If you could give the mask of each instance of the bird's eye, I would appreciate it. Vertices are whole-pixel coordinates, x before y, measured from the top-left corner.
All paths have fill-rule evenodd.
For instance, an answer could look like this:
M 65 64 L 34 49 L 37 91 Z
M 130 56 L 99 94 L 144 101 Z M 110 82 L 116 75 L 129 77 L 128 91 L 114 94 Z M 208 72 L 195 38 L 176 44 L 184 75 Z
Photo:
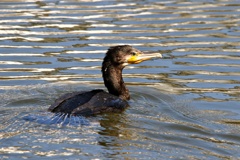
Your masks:
M 138 54 L 135 52 L 131 52 L 132 56 L 136 56 Z

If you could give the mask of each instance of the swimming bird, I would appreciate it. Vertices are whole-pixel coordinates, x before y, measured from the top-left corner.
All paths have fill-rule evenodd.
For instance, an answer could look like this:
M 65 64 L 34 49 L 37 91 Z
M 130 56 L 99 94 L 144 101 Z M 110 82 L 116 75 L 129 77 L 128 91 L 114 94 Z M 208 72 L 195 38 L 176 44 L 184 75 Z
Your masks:
M 68 93 L 64 95 L 59 98 L 49 107 L 48 111 L 56 113 L 60 113 L 72 115 L 77 116 L 75 115 L 85 116 L 85 117 L 108 112 L 120 112 L 129 106 L 127 100 L 130 100 L 129 90 L 127 89 L 122 77 L 122 69 L 129 64 L 137 64 L 142 62 L 148 60 L 155 58 L 160 58 L 163 56 L 159 53 L 153 53 L 145 54 L 139 50 L 129 45 L 117 45 L 119 46 L 110 47 L 107 52 L 103 60 L 102 65 L 102 75 L 104 82 L 105 86 L 108 90 L 108 92 L 101 89 L 97 89 L 90 91 L 82 91 L 78 92 Z

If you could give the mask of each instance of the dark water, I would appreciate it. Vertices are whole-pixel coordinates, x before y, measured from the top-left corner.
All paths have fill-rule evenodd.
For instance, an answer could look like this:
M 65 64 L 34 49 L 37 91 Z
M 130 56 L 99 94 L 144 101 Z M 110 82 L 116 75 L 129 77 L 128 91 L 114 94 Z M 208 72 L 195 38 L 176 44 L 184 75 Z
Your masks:
M 168 159 L 240 159 L 240 104 L 240 4 L 238 0 L 185 1 L 160 1 L 156 0 L 144 1 L 137 0 L 127 1 L 114 0 L 110 1 L 92 0 L 76 1 L 49 0 L 37 1 L 30 0 L 24 1 L 5 0 L 0 2 L 0 139 L 0 159 Z M 26 116 L 32 114 L 41 117 L 46 122 L 54 116 L 46 113 L 48 106 L 60 95 L 67 92 L 97 88 L 104 88 L 100 71 L 102 59 L 108 47 L 121 44 L 129 44 L 143 51 L 159 51 L 165 57 L 160 60 L 151 61 L 127 67 L 124 71 L 124 80 L 129 87 L 132 98 L 130 102 L 130 107 L 122 114 L 106 114 L 95 117 L 76 119 L 82 123 L 75 125 L 69 125 L 42 123 L 26 120 Z

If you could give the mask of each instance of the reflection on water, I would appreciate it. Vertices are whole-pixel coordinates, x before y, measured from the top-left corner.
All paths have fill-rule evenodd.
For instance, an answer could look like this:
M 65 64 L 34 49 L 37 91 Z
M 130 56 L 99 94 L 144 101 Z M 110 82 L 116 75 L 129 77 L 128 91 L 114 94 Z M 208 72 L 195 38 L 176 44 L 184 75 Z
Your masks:
M 1 142 L 0 152 L 3 159 L 34 158 L 49 156 L 59 158 L 71 156 L 90 159 L 95 158 L 131 159 L 147 158 L 200 159 L 210 158 L 219 159 L 233 159 L 240 156 L 238 152 L 240 144 L 239 125 L 240 68 L 239 41 L 240 36 L 239 21 L 239 4 L 238 0 L 215 1 L 140 1 L 136 0 L 128 1 L 66 1 L 62 0 L 38 1 L 5 0 L 0 2 L 0 98 Z M 41 115 L 57 96 L 70 91 L 93 88 L 103 88 L 100 68 L 102 60 L 108 47 L 119 44 L 130 44 L 143 51 L 159 51 L 164 55 L 163 59 L 126 67 L 124 71 L 124 78 L 131 91 L 132 98 L 130 102 L 131 107 L 121 114 L 111 115 L 103 115 L 88 119 L 91 125 L 82 127 L 45 125 L 29 121 L 25 121 L 21 118 L 30 113 Z

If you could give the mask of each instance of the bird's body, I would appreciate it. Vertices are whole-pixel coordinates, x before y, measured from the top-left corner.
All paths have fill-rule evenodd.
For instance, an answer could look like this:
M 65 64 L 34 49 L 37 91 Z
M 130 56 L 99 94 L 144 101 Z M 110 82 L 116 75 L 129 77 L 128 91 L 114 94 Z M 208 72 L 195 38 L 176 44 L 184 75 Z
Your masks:
M 102 64 L 102 74 L 105 86 L 107 87 L 109 94 L 105 91 L 98 89 L 84 92 L 84 91 L 80 92 L 68 93 L 62 96 L 55 101 L 55 103 L 50 106 L 48 110 L 55 113 L 62 113 L 74 115 L 89 116 L 107 112 L 119 112 L 123 110 L 128 107 L 128 102 L 126 101 L 130 99 L 129 92 L 124 83 L 122 76 L 122 71 L 124 67 L 128 64 L 135 64 L 152 58 L 161 57 L 161 54 L 142 54 L 142 52 L 128 45 L 110 47 L 107 52 Z
M 62 96 L 58 99 L 49 107 L 49 111 L 53 112 L 70 114 L 73 115 L 78 115 L 89 116 L 102 113 L 105 112 L 118 112 L 124 110 L 128 105 L 127 101 L 123 100 L 118 97 L 108 93 L 107 92 L 103 90 L 97 89 L 98 90 L 86 91 L 69 93 Z

